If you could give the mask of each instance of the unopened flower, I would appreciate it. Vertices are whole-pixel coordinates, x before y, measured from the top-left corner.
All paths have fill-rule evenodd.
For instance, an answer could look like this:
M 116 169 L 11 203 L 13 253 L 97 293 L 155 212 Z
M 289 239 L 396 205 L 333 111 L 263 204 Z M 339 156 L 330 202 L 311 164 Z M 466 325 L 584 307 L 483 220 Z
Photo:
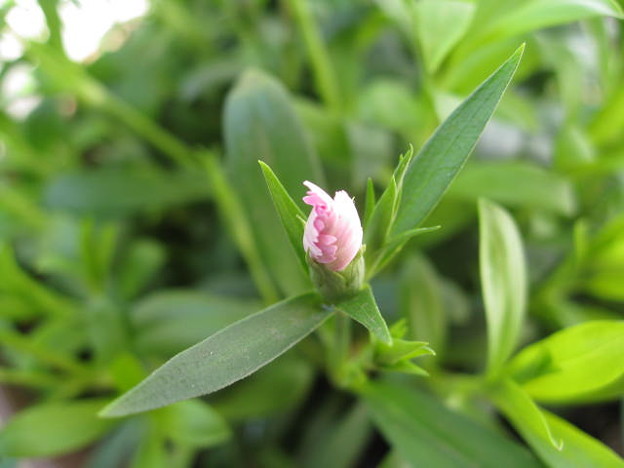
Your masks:
M 313 207 L 306 223 L 303 240 L 304 249 L 311 259 L 333 271 L 340 272 L 348 266 L 358 253 L 362 245 L 363 232 L 359 216 L 353 201 L 345 191 L 337 191 L 333 199 L 322 189 L 309 181 L 303 183 L 310 189 L 302 200 Z

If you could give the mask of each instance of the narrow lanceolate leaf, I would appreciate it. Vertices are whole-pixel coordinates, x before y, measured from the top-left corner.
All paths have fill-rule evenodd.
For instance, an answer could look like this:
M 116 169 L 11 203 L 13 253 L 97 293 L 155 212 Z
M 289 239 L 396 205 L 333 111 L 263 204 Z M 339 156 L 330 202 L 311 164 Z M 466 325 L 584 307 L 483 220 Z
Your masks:
M 624 391 L 624 321 L 602 320 L 588 322 L 562 330 L 546 338 L 523 349 L 510 363 L 509 369 L 512 376 L 521 383 L 526 391 L 536 400 L 551 403 L 568 403 L 611 399 L 620 396 Z
M 465 417 L 448 409 L 435 399 L 418 390 L 397 383 L 371 382 L 362 391 L 364 400 L 371 413 L 374 422 L 393 449 L 409 466 L 438 467 L 471 467 L 497 468 L 503 466 L 510 468 L 536 467 L 541 465 L 527 450 L 494 430 L 480 425 Z
M 483 199 L 479 203 L 480 253 L 480 268 L 482 288 L 487 322 L 488 340 L 488 372 L 497 373 L 511 354 L 517 343 L 523 319 L 526 311 L 527 289 L 526 268 L 521 238 L 515 223 L 507 211 L 495 204 Z
M 303 268 L 289 245 L 289 241 L 280 223 L 257 161 L 261 159 L 270 165 L 288 193 L 304 195 L 305 189 L 301 184 L 306 179 L 322 185 L 323 179 L 318 158 L 305 134 L 284 87 L 273 78 L 257 70 L 249 70 L 243 74 L 227 97 L 224 116 L 224 134 L 227 153 L 226 166 L 236 192 L 242 204 L 245 215 L 254 229 L 252 235 L 263 262 L 274 282 L 285 296 L 299 294 L 310 288 L 307 270 Z
M 403 181 L 400 200 L 395 219 L 390 232 L 390 239 L 421 224 L 436 205 L 466 161 L 512 78 L 521 58 L 524 46 L 522 46 L 445 120 L 416 156 L 409 163 Z
M 307 266 L 302 242 L 304 231 L 304 225 L 302 219 L 306 219 L 306 216 L 293 200 L 270 167 L 262 161 L 258 161 L 263 172 L 266 183 L 277 212 L 287 234 L 289 240 L 304 270 L 307 270 Z
M 611 450 L 566 421 L 540 409 L 522 389 L 511 381 L 504 381 L 493 389 L 490 395 L 497 406 L 534 451 L 547 466 L 554 468 L 583 467 L 591 467 L 620 468 L 624 467 L 624 462 Z
M 367 285 L 364 289 L 350 299 L 338 303 L 335 307 L 363 325 L 378 339 L 388 344 L 392 343 L 392 339 L 386 323 L 378 307 L 372 292 L 371 288 Z
M 201 342 L 175 356 L 134 388 L 110 404 L 100 415 L 107 417 L 117 417 L 158 408 L 178 401 L 211 393 L 229 385 L 247 376 L 267 364 L 290 348 L 313 331 L 332 314 L 328 310 L 321 309 L 321 298 L 316 293 L 308 293 L 303 295 L 283 301 L 231 325 Z

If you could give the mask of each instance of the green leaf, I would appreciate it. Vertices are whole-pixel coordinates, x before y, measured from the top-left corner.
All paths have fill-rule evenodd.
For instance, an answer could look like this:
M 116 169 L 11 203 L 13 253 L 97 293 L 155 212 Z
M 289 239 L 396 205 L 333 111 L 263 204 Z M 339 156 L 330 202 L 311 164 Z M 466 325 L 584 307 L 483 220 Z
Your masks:
M 119 217 L 152 210 L 162 210 L 170 207 L 208 198 L 210 194 L 210 188 L 202 174 L 178 171 L 171 172 L 147 170 L 143 167 L 131 168 L 104 168 L 95 170 L 71 172 L 52 179 L 45 188 L 44 201 L 52 210 L 60 210 L 82 215 L 92 215 L 102 217 Z
M 561 441 L 555 438 L 547 421 L 541 410 L 524 390 L 512 381 L 504 380 L 497 383 L 490 391 L 490 396 L 499 409 L 532 447 L 541 457 L 545 453 L 549 454 L 560 452 L 562 445 Z
M 569 181 L 555 173 L 544 170 L 535 165 L 520 161 L 498 162 L 475 161 L 467 165 L 449 190 L 447 197 L 475 200 L 479 197 L 484 197 L 510 207 L 520 207 L 535 208 L 559 214 L 570 215 L 574 212 L 576 204 L 572 185 Z
M 141 352 L 158 356 L 169 357 L 194 344 L 258 310 L 258 302 L 200 292 L 193 290 L 162 290 L 139 301 L 133 308 L 130 319 L 135 331 L 134 344 Z
M 161 411 L 159 422 L 171 441 L 189 447 L 204 448 L 222 444 L 230 438 L 231 432 L 223 417 L 207 404 L 198 400 L 190 400 L 177 403 Z
M 262 161 L 259 161 L 263 174 L 273 202 L 292 247 L 305 271 L 307 267 L 304 250 L 302 246 L 302 241 L 304 233 L 304 227 L 303 220 L 307 219 L 303 212 L 292 199 L 270 167 Z
M 325 422 L 326 424 L 314 440 L 304 446 L 306 456 L 301 458 L 301 467 L 306 468 L 316 468 L 320 467 L 345 468 L 356 466 L 357 462 L 366 446 L 368 440 L 372 434 L 372 428 L 366 408 L 359 402 L 346 412 L 346 414 L 334 415 L 334 419 Z
M 400 308 L 402 315 L 406 318 L 409 325 L 409 338 L 425 341 L 431 344 L 438 354 L 443 349 L 446 338 L 447 319 L 444 304 L 444 294 L 441 281 L 430 262 L 422 256 L 410 256 L 405 262 L 400 284 Z
M 501 466 L 522 468 L 540 466 L 528 451 L 500 434 L 465 417 L 448 409 L 432 397 L 418 390 L 397 383 L 381 382 L 370 382 L 362 391 L 362 396 L 371 413 L 373 420 L 397 454 L 412 466 L 451 467 L 479 466 L 497 468 Z
M 522 350 L 510 363 L 509 370 L 512 376 L 521 380 L 525 391 L 537 400 L 552 403 L 565 403 L 615 398 L 624 392 L 624 321 L 605 320 L 585 323 L 562 330 Z
M 179 401 L 211 393 L 227 386 L 251 374 L 285 352 L 314 330 L 330 316 L 331 312 L 321 309 L 321 298 L 316 293 L 308 293 L 303 295 L 283 301 L 231 325 L 190 348 L 177 355 L 155 371 L 137 386 L 107 406 L 100 414 L 105 417 L 117 417 L 158 408 Z
M 307 271 L 303 268 L 289 245 L 288 239 L 281 226 L 257 161 L 261 159 L 270 165 L 288 193 L 304 193 L 303 180 L 310 180 L 322 186 L 324 182 L 318 159 L 306 137 L 286 91 L 279 82 L 259 71 L 251 70 L 244 73 L 228 96 L 225 107 L 224 122 L 224 132 L 227 154 L 226 164 L 231 181 L 245 181 L 231 184 L 238 194 L 247 217 L 253 227 L 253 235 L 264 264 L 284 295 L 299 294 L 310 287 Z
M 59 402 L 42 404 L 25 409 L 12 418 L 0 431 L 0 456 L 27 457 L 44 457 L 60 455 L 81 448 L 103 436 L 113 425 L 112 421 L 102 420 L 97 417 L 97 412 L 105 404 L 103 399 L 66 402 Z
M 428 73 L 434 73 L 447 55 L 462 38 L 466 33 L 474 15 L 475 4 L 463 1 L 449 0 L 422 0 L 414 4 L 415 16 L 415 31 L 421 45 L 425 63 Z
M 390 231 L 390 239 L 420 225 L 438 202 L 466 161 L 512 78 L 521 58 L 524 47 L 522 46 L 445 120 L 416 156 L 408 164 L 403 181 L 400 200 L 394 221 Z
M 491 390 L 491 396 L 498 407 L 530 446 L 549 467 L 558 468 L 567 468 L 572 466 L 593 467 L 623 467 L 624 463 L 615 453 L 592 438 L 565 421 L 540 409 L 522 389 L 511 381 L 504 381 Z
M 479 220 L 480 242 L 479 253 L 481 280 L 487 322 L 488 340 L 488 371 L 492 374 L 498 372 L 509 357 L 517 344 L 526 310 L 527 292 L 526 268 L 521 237 L 511 216 L 501 207 L 482 198 L 479 202 Z
M 366 285 L 360 292 L 351 298 L 340 302 L 335 305 L 336 309 L 345 313 L 368 329 L 375 337 L 385 343 L 392 344 L 392 339 L 386 323 L 377 305 L 370 286 Z

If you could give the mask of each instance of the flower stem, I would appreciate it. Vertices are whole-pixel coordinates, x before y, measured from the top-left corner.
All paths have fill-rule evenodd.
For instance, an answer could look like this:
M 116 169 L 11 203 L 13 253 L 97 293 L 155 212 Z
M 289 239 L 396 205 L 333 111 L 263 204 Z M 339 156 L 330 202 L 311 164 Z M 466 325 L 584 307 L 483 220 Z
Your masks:
M 325 104 L 334 110 L 340 111 L 342 105 L 338 86 L 336 78 L 327 49 L 324 44 L 319 30 L 313 18 L 310 8 L 311 3 L 306 0 L 288 0 L 288 3 L 291 8 L 298 23 L 313 67 L 314 77 L 320 94 Z

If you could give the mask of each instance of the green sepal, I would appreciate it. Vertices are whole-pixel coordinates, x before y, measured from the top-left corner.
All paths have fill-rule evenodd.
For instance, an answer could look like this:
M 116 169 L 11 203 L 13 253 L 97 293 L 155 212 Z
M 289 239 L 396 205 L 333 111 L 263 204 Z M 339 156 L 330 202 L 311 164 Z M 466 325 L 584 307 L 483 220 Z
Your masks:
M 331 270 L 324 265 L 316 262 L 307 255 L 306 257 L 309 269 L 311 279 L 317 290 L 325 301 L 330 304 L 334 304 L 354 296 L 363 289 L 365 274 L 364 254 L 365 246 L 362 246 L 360 250 L 346 268 L 341 271 L 335 271 Z

